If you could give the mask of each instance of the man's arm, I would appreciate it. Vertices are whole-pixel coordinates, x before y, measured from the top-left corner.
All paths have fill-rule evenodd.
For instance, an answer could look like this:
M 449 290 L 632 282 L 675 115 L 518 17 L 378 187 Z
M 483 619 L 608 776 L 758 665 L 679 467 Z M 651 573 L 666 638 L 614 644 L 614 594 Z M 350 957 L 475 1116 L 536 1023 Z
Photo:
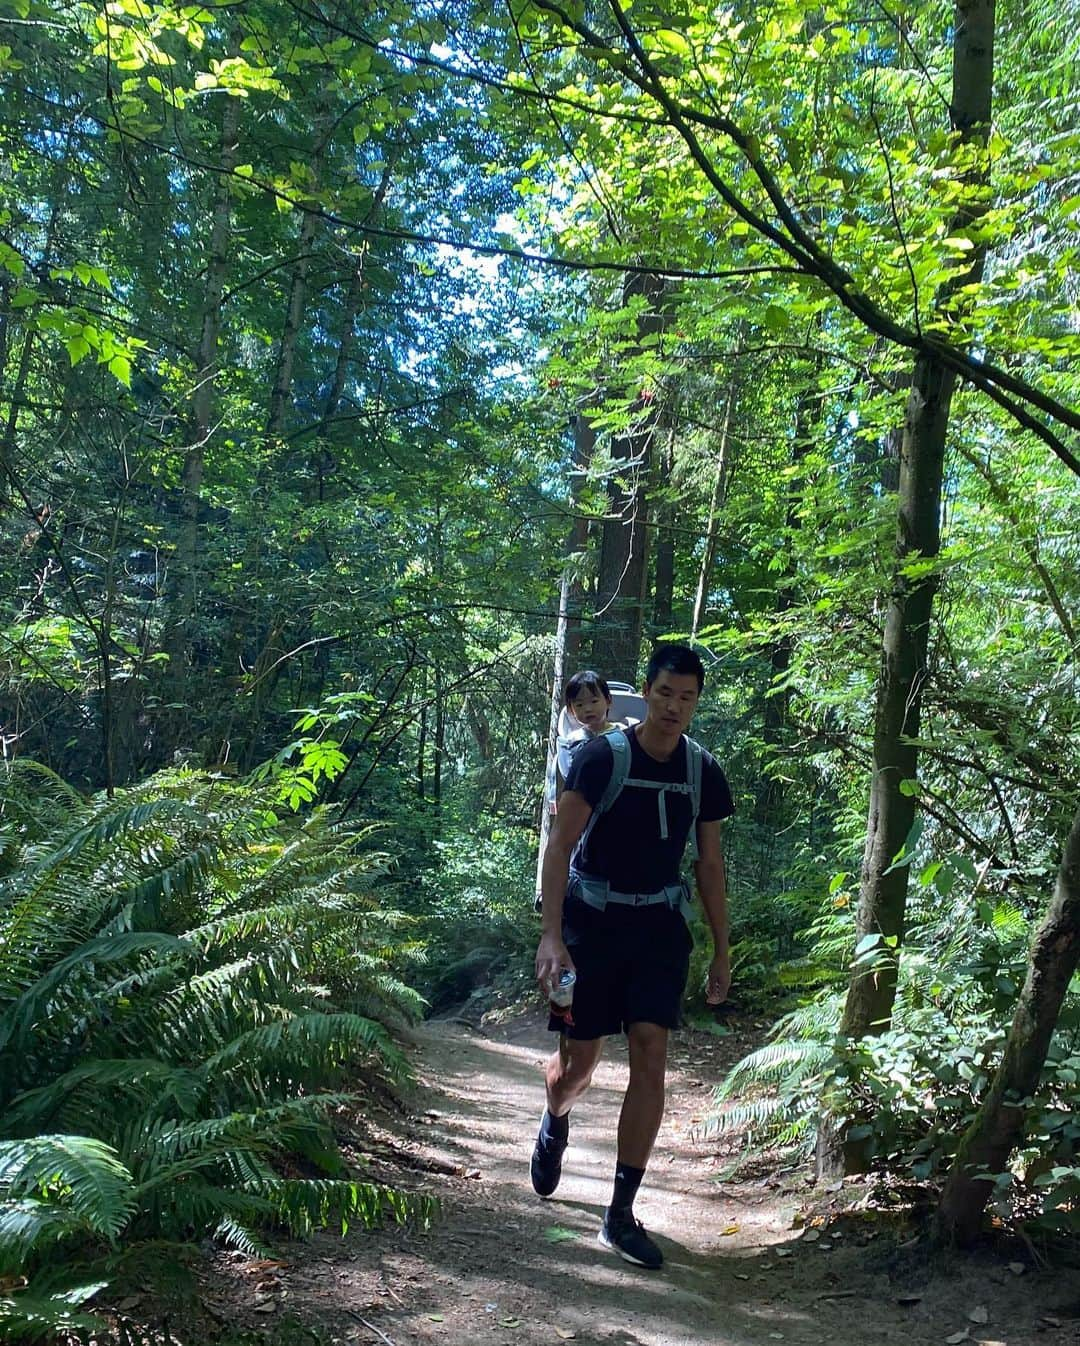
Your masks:
M 562 968 L 574 968 L 562 937 L 562 917 L 571 855 L 592 813 L 592 808 L 582 794 L 575 790 L 567 790 L 562 794 L 549 836 L 542 869 L 542 933 L 536 957 L 536 975 L 542 991 L 546 994 Z
M 717 820 L 697 823 L 697 832 L 699 858 L 695 866 L 695 876 L 698 890 L 712 934 L 714 954 L 709 971 L 706 998 L 708 1004 L 717 1005 L 726 999 L 731 981 L 728 936 L 726 877 L 721 838 L 721 822 Z

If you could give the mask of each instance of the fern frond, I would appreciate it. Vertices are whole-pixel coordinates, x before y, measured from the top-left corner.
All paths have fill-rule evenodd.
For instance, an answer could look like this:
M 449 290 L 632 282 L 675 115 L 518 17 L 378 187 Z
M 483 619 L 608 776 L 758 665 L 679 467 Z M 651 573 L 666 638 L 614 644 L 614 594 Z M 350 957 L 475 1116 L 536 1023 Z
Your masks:
M 77 1308 L 105 1288 L 106 1281 L 75 1287 L 48 1295 L 35 1295 L 32 1288 L 16 1294 L 0 1294 L 0 1339 L 16 1342 L 40 1342 L 53 1341 L 59 1333 L 89 1333 L 102 1328 L 104 1322 L 95 1315 L 76 1312 Z
M 32 1254 L 40 1254 L 52 1244 L 87 1227 L 73 1213 L 51 1202 L 26 1198 L 14 1201 L 0 1201 L 0 1273 L 17 1273 L 29 1260 Z
M 130 932 L 125 934 L 103 936 L 92 939 L 55 963 L 48 972 L 27 989 L 0 1017 L 0 1051 L 16 1049 L 41 1013 L 46 1003 L 75 971 L 87 965 L 120 961 L 135 953 L 148 952 L 166 955 L 184 951 L 185 941 L 174 936 L 155 932 Z
M 715 1098 L 720 1103 L 749 1083 L 762 1084 L 774 1084 L 787 1075 L 794 1074 L 796 1079 L 801 1079 L 823 1066 L 831 1054 L 831 1046 L 813 1041 L 803 1042 L 787 1039 L 780 1042 L 771 1043 L 747 1055 L 733 1066 L 727 1077 L 716 1089 Z
M 272 1258 L 273 1254 L 272 1250 L 258 1238 L 254 1232 L 232 1216 L 224 1216 L 214 1231 L 214 1238 L 228 1248 L 232 1248 L 242 1252 L 252 1258 Z
M 330 1108 L 355 1101 L 353 1094 L 337 1093 L 292 1098 L 280 1104 L 248 1113 L 178 1122 L 170 1118 L 139 1119 L 131 1124 L 120 1137 L 117 1147 L 141 1184 L 166 1182 L 179 1175 L 170 1166 L 191 1157 L 217 1159 L 231 1149 L 251 1149 L 256 1146 L 278 1150 L 286 1148 L 294 1130 L 319 1122 Z
M 429 1222 L 437 1206 L 433 1198 L 419 1194 L 407 1194 L 375 1184 L 348 1180 L 302 1180 L 280 1179 L 264 1186 L 262 1193 L 275 1202 L 283 1224 L 294 1234 L 305 1234 L 315 1227 L 339 1222 L 343 1234 L 357 1221 L 365 1228 L 376 1227 L 388 1214 L 401 1224 L 413 1216 Z
M 216 840 L 196 845 L 162 867 L 155 866 L 151 873 L 129 888 L 122 889 L 118 897 L 131 908 L 136 923 L 144 929 L 146 920 L 159 921 L 163 903 L 181 897 L 186 898 L 207 883 L 216 870 L 222 855 L 221 843 Z
M 70 1208 L 92 1229 L 113 1240 L 129 1220 L 134 1205 L 132 1176 L 113 1148 L 97 1140 L 83 1136 L 47 1135 L 24 1140 L 0 1141 L 0 1190 L 13 1199 L 43 1194 Z
M 701 1134 L 704 1138 L 748 1129 L 753 1132 L 762 1131 L 784 1111 L 783 1101 L 774 1096 L 764 1095 L 757 1098 L 728 1105 L 720 1111 L 710 1115 L 702 1125 Z
M 288 1066 L 306 1076 L 310 1073 L 323 1073 L 344 1065 L 357 1050 L 374 1051 L 384 1065 L 400 1075 L 407 1067 L 406 1060 L 382 1026 L 358 1015 L 313 1013 L 262 1026 L 237 1036 L 223 1049 L 205 1060 L 201 1066 L 211 1076 L 229 1071 L 241 1065 L 244 1069 Z
M 29 1133 L 45 1124 L 61 1109 L 72 1094 L 82 1094 L 80 1104 L 85 1113 L 95 1111 L 93 1100 L 120 1088 L 127 1099 L 138 1100 L 147 1106 L 164 1093 L 175 1095 L 176 1077 L 180 1072 L 171 1064 L 158 1058 L 124 1058 L 88 1061 L 67 1071 L 49 1084 L 16 1096 L 9 1105 L 2 1121 L 3 1130 L 13 1135 Z
M 181 801 L 161 797 L 134 804 L 117 803 L 104 806 L 96 816 L 75 831 L 53 855 L 52 864 L 56 868 L 85 851 L 96 852 L 133 833 L 169 822 L 185 823 L 204 831 L 211 827 L 210 819 Z

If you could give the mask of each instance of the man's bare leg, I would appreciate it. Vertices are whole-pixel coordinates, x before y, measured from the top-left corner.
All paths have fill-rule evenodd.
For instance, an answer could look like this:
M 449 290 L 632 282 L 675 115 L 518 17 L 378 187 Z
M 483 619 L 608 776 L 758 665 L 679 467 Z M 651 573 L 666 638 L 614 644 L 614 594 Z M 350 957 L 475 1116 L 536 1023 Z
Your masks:
M 629 1047 L 629 1081 L 619 1118 L 617 1155 L 620 1163 L 641 1169 L 646 1167 L 662 1120 L 665 1103 L 666 1062 L 669 1030 L 658 1025 L 643 1022 L 631 1024 L 628 1031 Z
M 588 1087 L 602 1051 L 604 1038 L 576 1042 L 561 1034 L 558 1048 L 549 1060 L 546 1070 L 547 1106 L 542 1119 L 531 1161 L 531 1178 L 534 1189 L 539 1196 L 549 1196 L 555 1191 L 561 1176 L 562 1157 L 567 1143 L 569 1127 L 568 1115 L 572 1106 Z
M 633 1203 L 644 1174 L 664 1112 L 668 1029 L 644 1022 L 632 1024 L 629 1029 L 630 1077 L 620 1114 L 618 1132 L 618 1157 L 611 1203 L 607 1209 L 599 1238 L 601 1243 L 615 1251 L 626 1260 L 649 1269 L 658 1269 L 663 1263 L 663 1254 L 633 1217 Z
M 605 1038 L 579 1041 L 561 1035 L 558 1047 L 549 1060 L 546 1068 L 547 1102 L 548 1111 L 554 1117 L 563 1117 L 588 1088 L 602 1052 Z

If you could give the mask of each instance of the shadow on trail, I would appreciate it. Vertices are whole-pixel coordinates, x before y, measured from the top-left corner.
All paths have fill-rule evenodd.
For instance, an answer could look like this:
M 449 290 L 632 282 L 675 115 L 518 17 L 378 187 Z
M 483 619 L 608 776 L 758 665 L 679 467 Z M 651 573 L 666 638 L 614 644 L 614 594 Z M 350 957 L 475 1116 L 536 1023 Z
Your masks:
M 474 1036 L 458 1025 L 435 1022 L 416 1030 L 418 1084 L 410 1105 L 422 1132 L 407 1139 L 457 1171 L 424 1183 L 441 1202 L 441 1213 L 429 1230 L 393 1226 L 349 1237 L 346 1248 L 321 1234 L 313 1259 L 297 1267 L 289 1286 L 294 1304 L 332 1324 L 331 1342 L 378 1346 L 550 1346 L 569 1340 L 583 1346 L 933 1346 L 950 1337 L 980 1346 L 1022 1346 L 1038 1338 L 1053 1346 L 1076 1340 L 1038 1316 L 1053 1308 L 1051 1278 L 1037 1288 L 1035 1274 L 1018 1279 L 1003 1265 L 916 1266 L 899 1256 L 896 1242 L 863 1227 L 818 1229 L 810 1239 L 793 1227 L 801 1191 L 776 1191 L 777 1183 L 717 1184 L 717 1147 L 699 1146 L 691 1138 L 707 1109 L 711 1085 L 753 1041 L 745 1031 L 720 1042 L 687 1033 L 672 1056 L 668 1114 L 634 1211 L 666 1254 L 659 1273 L 633 1267 L 599 1245 L 596 1237 L 613 1178 L 617 1116 L 627 1076 L 625 1043 L 610 1041 L 589 1093 L 574 1109 L 562 1180 L 554 1198 L 541 1201 L 530 1188 L 529 1159 L 543 1104 L 543 1067 L 553 1042 L 533 1019 L 504 1030 L 502 1040 Z
M 635 1209 L 665 1252 L 666 1265 L 658 1274 L 631 1266 L 600 1245 L 596 1236 L 610 1193 L 615 1161 L 615 1130 L 626 1079 L 625 1043 L 610 1041 L 588 1094 L 574 1110 L 562 1181 L 555 1197 L 542 1201 L 532 1192 L 528 1174 L 529 1157 L 543 1105 L 543 1066 L 555 1040 L 535 1030 L 522 1041 L 498 1042 L 475 1037 L 455 1026 L 433 1023 L 418 1034 L 423 1060 L 420 1083 L 430 1102 L 429 1142 L 468 1169 L 479 1169 L 482 1178 L 444 1203 L 443 1216 L 430 1232 L 411 1239 L 411 1250 L 431 1266 L 433 1283 L 453 1285 L 457 1296 L 452 1316 L 444 1294 L 432 1296 L 442 1343 L 501 1339 L 516 1346 L 562 1339 L 644 1346 L 761 1346 L 777 1340 L 818 1345 L 822 1335 L 809 1316 L 770 1287 L 747 1284 L 754 1264 L 749 1251 L 705 1252 L 726 1219 L 723 1193 L 665 1144 L 664 1131 Z M 414 1337 L 428 1335 L 422 1317 L 411 1324 Z

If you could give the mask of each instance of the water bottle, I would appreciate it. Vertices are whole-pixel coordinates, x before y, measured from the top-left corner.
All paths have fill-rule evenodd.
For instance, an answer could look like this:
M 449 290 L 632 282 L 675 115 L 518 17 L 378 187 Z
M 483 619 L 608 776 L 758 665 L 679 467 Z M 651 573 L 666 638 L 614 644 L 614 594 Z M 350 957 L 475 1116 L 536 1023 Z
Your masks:
M 572 969 L 562 969 L 557 979 L 550 984 L 549 999 L 553 1011 L 558 1012 L 567 1010 L 572 1005 L 576 974 Z

